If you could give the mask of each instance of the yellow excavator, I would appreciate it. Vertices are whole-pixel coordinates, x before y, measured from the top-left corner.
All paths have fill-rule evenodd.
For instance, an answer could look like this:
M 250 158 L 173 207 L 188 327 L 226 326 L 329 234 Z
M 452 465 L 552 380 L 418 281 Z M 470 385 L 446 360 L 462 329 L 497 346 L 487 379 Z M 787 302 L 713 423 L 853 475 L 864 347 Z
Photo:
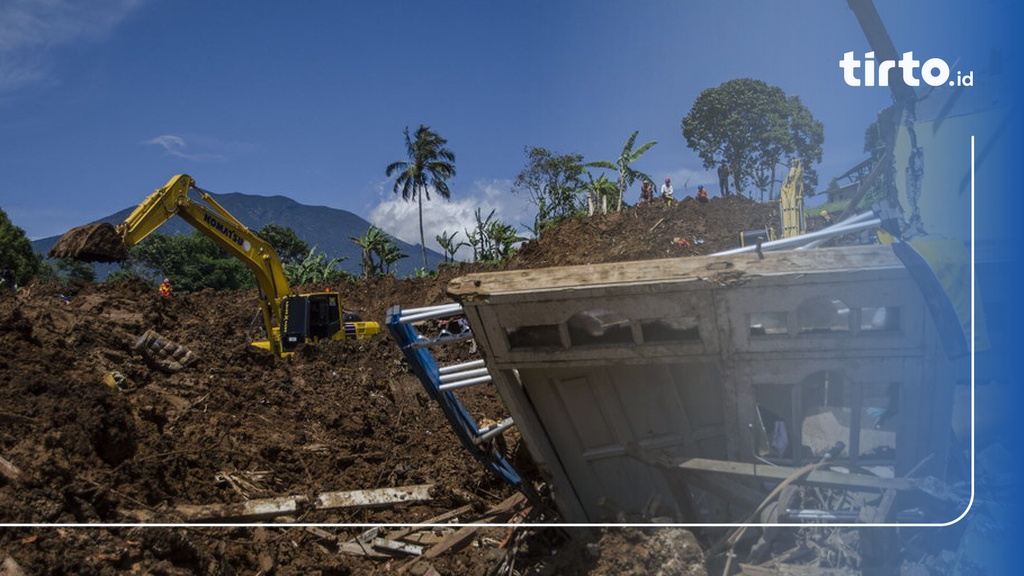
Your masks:
M 54 258 L 68 258 L 96 262 L 122 261 L 127 257 L 128 249 L 141 241 L 175 215 L 179 216 L 203 234 L 247 265 L 253 271 L 260 294 L 260 303 L 267 339 L 253 342 L 254 346 L 269 350 L 278 356 L 290 356 L 302 344 L 325 340 L 343 340 L 367 338 L 380 332 L 379 323 L 362 321 L 358 316 L 344 312 L 338 292 L 294 294 L 289 286 L 280 260 L 271 245 L 250 230 L 229 213 L 206 192 L 199 188 L 190 175 L 180 174 L 171 178 L 166 185 L 153 192 L 118 226 L 102 223 L 77 227 L 64 234 L 48 255 Z M 196 190 L 205 205 L 188 197 L 189 190 Z
M 805 232 L 803 193 L 803 178 L 801 162 L 799 158 L 793 158 L 790 163 L 789 171 L 780 189 L 779 201 L 782 230 L 782 238 L 789 238 L 799 236 Z

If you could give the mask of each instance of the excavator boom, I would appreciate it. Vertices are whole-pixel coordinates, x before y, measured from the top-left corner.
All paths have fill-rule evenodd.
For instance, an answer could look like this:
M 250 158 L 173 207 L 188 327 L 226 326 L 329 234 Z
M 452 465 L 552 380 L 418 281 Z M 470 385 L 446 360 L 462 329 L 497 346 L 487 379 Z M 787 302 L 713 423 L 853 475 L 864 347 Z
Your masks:
M 50 251 L 49 256 L 96 262 L 125 261 L 130 247 L 140 242 L 173 217 L 178 216 L 244 263 L 254 273 L 260 293 L 260 303 L 268 339 L 253 344 L 281 355 L 290 354 L 301 344 L 322 339 L 355 339 L 367 337 L 380 332 L 376 322 L 344 321 L 338 293 L 331 292 L 293 296 L 279 258 L 271 245 L 247 228 L 204 191 L 198 188 L 190 176 L 181 173 L 171 178 L 166 185 L 153 192 L 120 224 L 98 223 L 75 228 L 67 232 Z M 188 196 L 189 190 L 197 190 L 204 203 L 199 203 Z

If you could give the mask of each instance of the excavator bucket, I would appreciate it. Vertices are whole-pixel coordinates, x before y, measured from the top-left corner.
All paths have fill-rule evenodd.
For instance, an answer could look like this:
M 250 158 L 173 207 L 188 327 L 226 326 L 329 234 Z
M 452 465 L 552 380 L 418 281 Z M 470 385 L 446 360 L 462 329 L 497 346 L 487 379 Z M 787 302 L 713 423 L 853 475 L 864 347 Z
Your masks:
M 69 258 L 89 262 L 118 262 L 126 260 L 128 255 L 128 249 L 113 225 L 106 223 L 96 223 L 73 228 L 65 233 L 51 249 L 48 256 L 52 258 Z

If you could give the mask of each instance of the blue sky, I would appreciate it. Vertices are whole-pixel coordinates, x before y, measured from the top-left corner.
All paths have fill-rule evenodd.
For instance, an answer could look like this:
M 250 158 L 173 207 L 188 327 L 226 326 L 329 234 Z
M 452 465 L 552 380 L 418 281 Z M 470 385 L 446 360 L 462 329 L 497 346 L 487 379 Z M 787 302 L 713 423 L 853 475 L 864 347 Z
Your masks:
M 863 130 L 891 100 L 887 88 L 849 88 L 837 64 L 846 50 L 862 56 L 868 44 L 845 0 L 751 1 L 610 1 L 326 1 L 281 2 L 113 0 L 0 0 L 0 205 L 31 238 L 47 237 L 137 203 L 176 173 L 189 173 L 210 191 L 289 196 L 299 202 L 351 210 L 410 242 L 416 240 L 414 207 L 396 198 L 384 173 L 386 164 L 403 158 L 402 128 L 426 123 L 446 138 L 457 157 L 451 204 L 434 200 L 427 208 L 427 236 L 467 227 L 477 206 L 514 225 L 531 222 L 525 198 L 510 194 L 511 182 L 524 164 L 524 145 L 583 154 L 587 160 L 614 159 L 630 132 L 640 130 L 638 142 L 659 141 L 636 165 L 657 178 L 672 177 L 678 193 L 687 180 L 689 194 L 702 182 L 716 192 L 717 185 L 682 139 L 680 122 L 700 92 L 737 77 L 756 77 L 799 97 L 825 127 L 824 162 L 818 166 L 822 184 L 863 159 Z M 978 14 L 1009 18 L 1009 2 L 875 1 L 899 52 L 942 58 L 962 71 L 986 67 L 992 46 L 1000 46 L 1007 58 L 1019 63 L 1018 54 Z

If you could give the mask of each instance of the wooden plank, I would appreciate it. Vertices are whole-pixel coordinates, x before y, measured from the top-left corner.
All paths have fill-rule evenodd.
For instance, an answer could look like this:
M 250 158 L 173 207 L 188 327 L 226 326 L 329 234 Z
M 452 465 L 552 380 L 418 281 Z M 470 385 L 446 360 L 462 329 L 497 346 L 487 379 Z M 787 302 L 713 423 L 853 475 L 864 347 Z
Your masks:
M 783 564 L 775 564 L 768 567 L 740 563 L 740 571 L 736 576 L 855 576 L 861 572 L 843 568 L 830 568 L 805 565 Z
M 477 525 L 465 526 L 448 535 L 425 552 L 423 556 L 430 559 L 435 558 L 450 550 L 456 551 L 468 543 L 468 542 L 479 529 L 486 527 L 486 523 Z
M 378 537 L 373 539 L 371 544 L 374 549 L 382 551 L 386 553 L 394 553 L 412 556 L 420 556 L 423 552 L 423 546 L 410 543 Z
M 401 503 L 427 501 L 431 499 L 429 492 L 434 484 L 425 484 L 391 488 L 319 493 L 312 503 L 313 508 L 320 510 L 336 509 L 340 508 L 349 509 L 389 506 Z
M 350 555 L 361 556 L 378 559 L 385 559 L 394 558 L 394 555 L 381 552 L 376 550 L 369 544 L 358 542 L 339 542 L 336 544 L 338 552 Z
M 433 517 L 421 523 L 422 525 L 438 524 L 446 522 L 451 519 L 470 512 L 473 508 L 472 504 L 467 504 L 439 515 Z M 414 533 L 428 528 L 428 526 L 415 526 L 415 525 L 389 533 L 388 538 L 395 540 L 400 540 Z
M 307 506 L 309 500 L 304 496 L 291 496 L 251 500 L 244 502 L 221 504 L 193 505 L 188 504 L 175 506 L 173 512 L 187 521 L 257 521 L 270 519 L 281 516 L 296 515 Z
M 712 473 L 744 476 L 763 480 L 778 481 L 786 480 L 799 470 L 798 468 L 696 458 L 676 462 L 675 468 L 686 473 Z M 849 474 L 825 470 L 814 470 L 797 482 L 801 484 L 817 485 L 831 488 L 881 490 L 892 489 L 900 491 L 916 490 L 919 483 L 907 478 L 885 478 L 855 474 Z
M 192 505 L 186 504 L 175 506 L 170 512 L 190 522 L 206 521 L 219 522 L 229 522 L 236 521 L 257 522 L 281 516 L 294 516 L 310 508 L 321 510 L 344 509 L 354 509 L 390 506 L 403 503 L 425 501 L 430 499 L 429 492 L 433 484 L 339 492 L 326 492 L 318 495 L 311 501 L 303 495 L 250 500 L 243 502 L 220 504 Z M 145 521 L 152 519 L 153 514 L 146 511 L 129 510 L 122 513 Z
M 450 550 L 458 550 L 468 542 L 479 529 L 488 527 L 486 521 L 503 522 L 511 516 L 515 508 L 525 502 L 525 498 L 521 493 L 517 493 L 489 510 L 482 519 L 471 525 L 465 526 L 445 537 L 422 555 L 426 558 L 434 558 Z
M 503 295 L 548 292 L 585 287 L 624 285 L 635 286 L 645 284 L 671 282 L 675 283 L 713 281 L 720 271 L 727 271 L 730 278 L 745 275 L 767 276 L 805 274 L 813 275 L 843 272 L 850 270 L 862 271 L 884 269 L 894 269 L 905 275 L 904 268 L 888 246 L 856 246 L 785 252 L 785 256 L 762 259 L 752 253 L 723 256 L 704 256 L 586 265 L 469 274 L 451 281 L 446 291 L 456 300 L 488 298 Z

